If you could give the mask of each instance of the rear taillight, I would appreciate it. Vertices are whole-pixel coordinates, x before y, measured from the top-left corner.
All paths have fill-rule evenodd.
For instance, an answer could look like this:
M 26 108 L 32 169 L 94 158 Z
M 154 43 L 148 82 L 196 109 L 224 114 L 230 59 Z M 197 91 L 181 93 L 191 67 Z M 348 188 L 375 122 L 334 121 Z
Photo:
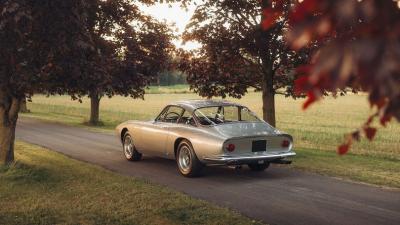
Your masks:
M 281 144 L 281 147 L 286 148 L 288 148 L 290 145 L 290 141 L 288 140 L 283 140 Z
M 226 150 L 229 152 L 233 152 L 235 149 L 235 145 L 233 144 L 229 144 L 226 146 Z

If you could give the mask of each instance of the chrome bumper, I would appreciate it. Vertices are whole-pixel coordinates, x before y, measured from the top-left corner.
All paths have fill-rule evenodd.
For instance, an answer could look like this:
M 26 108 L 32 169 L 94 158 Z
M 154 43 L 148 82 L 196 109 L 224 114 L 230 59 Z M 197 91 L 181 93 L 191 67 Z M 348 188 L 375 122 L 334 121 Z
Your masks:
M 205 157 L 204 159 L 207 163 L 216 164 L 234 165 L 255 162 L 263 160 L 267 161 L 271 161 L 288 157 L 291 157 L 296 155 L 296 153 L 291 151 L 292 152 L 278 153 L 266 153 L 258 155 L 254 155 L 234 156 L 230 156 L 224 155 L 226 156 L 210 157 Z

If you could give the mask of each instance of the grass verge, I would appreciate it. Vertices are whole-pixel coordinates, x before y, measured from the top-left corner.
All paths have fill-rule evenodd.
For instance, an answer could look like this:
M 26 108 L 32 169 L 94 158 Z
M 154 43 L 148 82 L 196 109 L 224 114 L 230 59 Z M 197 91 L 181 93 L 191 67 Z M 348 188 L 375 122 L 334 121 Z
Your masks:
M 314 149 L 297 148 L 296 151 L 297 155 L 290 167 L 323 175 L 327 175 L 375 185 L 394 188 L 400 188 L 400 164 L 398 160 L 371 156 L 359 155 L 350 153 L 344 156 L 339 156 L 333 152 L 321 151 Z
M 134 224 L 260 224 L 231 210 L 218 207 L 204 201 L 198 200 L 172 190 L 140 180 L 115 174 L 102 168 L 74 160 L 62 155 L 40 147 L 20 142 L 16 142 L 16 163 L 8 167 L 0 166 L 0 224 Z

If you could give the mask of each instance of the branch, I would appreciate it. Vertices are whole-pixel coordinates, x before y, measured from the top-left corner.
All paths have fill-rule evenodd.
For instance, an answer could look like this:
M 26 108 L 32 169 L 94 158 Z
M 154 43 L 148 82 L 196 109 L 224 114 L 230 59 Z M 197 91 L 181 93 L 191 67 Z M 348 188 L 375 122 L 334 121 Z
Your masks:
M 251 27 L 253 27 L 259 24 L 255 24 L 250 21 L 248 17 L 246 17 L 243 13 L 239 12 L 237 12 L 239 13 L 234 15 L 239 16 L 240 16 L 240 18 L 247 22 Z

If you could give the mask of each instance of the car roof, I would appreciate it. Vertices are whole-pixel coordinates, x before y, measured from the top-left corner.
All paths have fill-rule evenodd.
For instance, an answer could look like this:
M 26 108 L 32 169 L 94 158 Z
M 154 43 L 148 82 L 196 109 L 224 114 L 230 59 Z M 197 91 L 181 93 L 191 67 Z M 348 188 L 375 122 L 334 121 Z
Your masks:
M 199 108 L 217 106 L 239 106 L 243 107 L 240 104 L 232 102 L 225 100 L 202 99 L 198 100 L 185 100 L 173 102 L 168 105 L 174 105 L 179 106 L 191 112 Z

